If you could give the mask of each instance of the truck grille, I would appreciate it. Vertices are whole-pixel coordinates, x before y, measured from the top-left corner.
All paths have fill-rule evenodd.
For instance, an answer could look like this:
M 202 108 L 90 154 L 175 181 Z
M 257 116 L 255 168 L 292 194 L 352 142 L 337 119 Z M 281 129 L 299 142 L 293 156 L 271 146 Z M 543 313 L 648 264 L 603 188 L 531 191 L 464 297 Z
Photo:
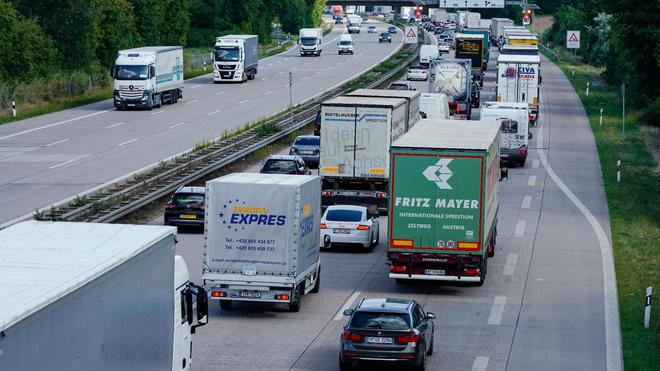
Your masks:
M 232 72 L 220 71 L 220 75 L 222 79 L 233 79 L 235 72 L 231 71 Z
M 231 71 L 235 70 L 236 66 L 234 65 L 217 65 L 217 68 L 220 70 L 226 70 Z
M 127 99 L 138 99 L 142 98 L 143 94 L 143 91 L 139 90 L 120 90 L 118 95 L 122 98 Z

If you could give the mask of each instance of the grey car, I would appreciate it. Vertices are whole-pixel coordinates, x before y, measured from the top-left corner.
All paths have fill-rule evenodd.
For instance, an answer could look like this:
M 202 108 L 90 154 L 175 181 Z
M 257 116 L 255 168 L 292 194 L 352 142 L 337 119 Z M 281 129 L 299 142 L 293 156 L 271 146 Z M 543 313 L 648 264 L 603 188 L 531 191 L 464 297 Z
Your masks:
M 341 338 L 341 348 L 339 358 L 339 365 L 342 370 L 350 369 L 356 362 L 375 362 L 416 366 L 420 370 L 424 370 L 426 357 L 433 355 L 434 333 L 434 323 L 435 315 L 429 312 L 425 313 L 420 304 L 413 300 L 401 299 L 362 299 L 355 309 L 346 309 L 343 314 L 350 317 L 349 322 L 344 328 Z
M 291 155 L 297 155 L 301 156 L 307 165 L 311 168 L 317 168 L 319 163 L 320 153 L 320 137 L 312 135 L 301 135 L 296 138 L 292 144 L 289 153 Z

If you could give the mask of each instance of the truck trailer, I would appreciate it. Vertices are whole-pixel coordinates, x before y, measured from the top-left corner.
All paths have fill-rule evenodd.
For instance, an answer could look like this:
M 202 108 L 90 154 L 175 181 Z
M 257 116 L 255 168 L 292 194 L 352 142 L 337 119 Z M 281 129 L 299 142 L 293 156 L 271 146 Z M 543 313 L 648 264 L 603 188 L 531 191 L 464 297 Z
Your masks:
M 486 70 L 488 65 L 490 48 L 491 43 L 490 42 L 490 30 L 486 28 L 473 27 L 473 28 L 463 30 L 463 34 L 467 34 L 482 35 L 483 37 L 482 61 L 481 65 L 483 70 Z
M 398 280 L 428 280 L 470 282 L 482 285 L 486 278 L 488 257 L 494 256 L 497 230 L 500 170 L 500 131 L 498 126 L 477 121 L 466 121 L 459 124 L 454 120 L 421 120 L 415 127 L 392 144 L 391 151 L 392 177 L 389 200 L 388 253 L 389 277 Z
M 114 105 L 117 110 L 132 108 L 145 108 L 149 109 L 161 107 L 163 103 L 173 104 L 183 97 L 184 80 L 183 71 L 183 50 L 181 46 L 149 46 L 145 47 L 123 50 L 119 51 L 116 59 L 111 69 L 111 75 L 113 79 L 113 97 Z
M 234 173 L 206 182 L 205 233 L 203 279 L 212 300 L 219 300 L 222 309 L 231 309 L 233 302 L 262 302 L 287 304 L 290 312 L 297 312 L 301 309 L 302 295 L 319 291 L 321 269 L 319 251 L 321 209 L 320 204 L 320 178 L 316 176 L 246 173 Z
M 175 255 L 176 229 L 172 227 L 114 224 L 26 221 L 0 231 L 0 356 L 0 370 L 25 370 L 36 371 L 61 370 L 84 371 L 119 370 L 189 370 L 191 365 L 192 337 L 196 328 L 206 323 L 208 306 L 206 291 L 190 282 L 187 268 L 182 258 Z M 196 300 L 197 322 L 193 319 Z
M 429 86 L 428 92 L 433 93 L 441 93 L 446 94 L 449 99 L 449 105 L 450 113 L 454 118 L 468 120 L 471 118 L 472 101 L 472 93 L 473 87 L 471 61 L 468 59 L 438 59 L 433 62 L 430 69 Z
M 474 34 L 458 33 L 455 36 L 455 59 L 470 59 L 472 69 L 484 70 L 487 63 L 484 59 L 485 38 L 483 33 Z
M 388 98 L 401 98 L 406 100 L 407 111 L 405 131 L 409 131 L 420 118 L 420 99 L 421 95 L 418 91 L 402 90 L 376 89 L 358 89 L 346 95 L 348 96 L 375 97 Z
M 225 82 L 244 82 L 255 78 L 258 70 L 258 35 L 228 35 L 215 38 L 217 39 L 214 48 L 214 73 L 213 77 L 214 83 Z
M 492 18 L 491 27 L 491 37 L 493 44 L 499 47 L 500 46 L 499 41 L 503 38 L 504 34 L 504 27 L 510 27 L 514 26 L 514 21 L 510 19 L 506 18 Z
M 530 110 L 529 121 L 531 126 L 535 125 L 538 118 L 539 108 L 539 103 L 540 85 L 542 81 L 540 74 L 540 55 L 501 54 L 498 57 L 498 69 L 496 77 L 496 94 L 498 102 L 509 102 L 528 103 Z

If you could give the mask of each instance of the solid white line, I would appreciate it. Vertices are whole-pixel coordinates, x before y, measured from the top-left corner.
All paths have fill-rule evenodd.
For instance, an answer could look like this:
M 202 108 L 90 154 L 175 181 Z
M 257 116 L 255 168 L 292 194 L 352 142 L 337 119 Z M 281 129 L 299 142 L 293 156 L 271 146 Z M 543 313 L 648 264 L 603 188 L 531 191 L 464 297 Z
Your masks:
M 173 125 L 169 127 L 171 129 L 176 127 L 181 126 L 185 124 L 185 122 L 181 122 L 181 123 Z
M 302 80 L 304 81 L 309 79 L 309 77 L 307 76 L 305 77 L 303 77 Z
M 107 128 L 113 128 L 118 126 L 123 125 L 126 123 L 124 122 L 120 122 L 115 124 L 114 124 L 104 127 Z
M 281 71 L 276 74 L 280 75 L 278 74 L 284 74 L 284 71 Z
M 122 146 L 133 142 L 138 140 L 138 138 L 134 138 L 134 139 L 118 144 L 118 146 Z
M 248 99 L 246 100 L 240 101 L 239 104 L 242 104 L 247 103 L 251 100 Z
M 493 303 L 488 321 L 488 325 L 500 325 L 502 319 L 504 308 L 506 304 L 506 297 L 500 296 L 496 296 Z
M 349 309 L 361 294 L 361 292 L 357 291 L 350 296 L 342 307 L 337 313 L 333 319 L 336 321 L 340 320 L 344 317 L 343 312 L 347 309 Z
M 268 91 L 264 93 L 264 95 L 268 95 L 273 93 L 273 91 L 271 90 Z
M 161 110 L 163 109 L 150 113 L 150 115 L 155 115 L 165 112 L 165 110 Z
M 532 164 L 532 168 L 539 168 L 540 163 L 539 160 L 540 159 L 534 159 Z M 539 131 L 540 133 L 540 130 Z
M 187 102 L 186 105 L 188 105 L 199 102 L 198 100 L 194 100 Z
M 529 195 L 527 195 L 523 197 L 523 198 L 521 206 L 522 209 L 529 209 L 531 205 L 532 197 Z
M 530 175 L 528 179 L 528 186 L 534 187 L 536 183 L 536 176 L 534 175 Z
M 201 84 L 197 84 L 199 85 L 195 85 L 190 88 L 192 89 L 198 88 L 202 85 Z
M 70 140 L 70 138 L 68 138 L 58 141 L 50 143 L 46 145 L 48 147 L 53 146 L 53 145 L 66 142 Z
M 50 169 L 59 168 L 57 167 L 63 166 L 67 164 L 71 163 L 79 159 L 77 158 L 55 165 L 50 167 Z
M 0 140 L 8 139 L 14 137 L 41 130 L 61 125 L 67 123 L 91 117 L 107 112 L 114 110 L 115 109 L 107 109 L 109 110 L 104 110 L 85 115 L 54 123 L 19 132 L 0 137 Z
M 486 371 L 489 360 L 489 356 L 477 356 L 475 359 L 471 370 L 474 371 Z
M 516 265 L 518 256 L 518 254 L 508 254 L 503 271 L 504 276 L 505 275 L 513 275 L 515 270 Z
M 238 87 L 243 88 L 248 86 L 248 84 L 244 83 L 243 83 Z
M 523 237 L 525 231 L 526 225 L 526 221 L 524 220 L 518 220 L 516 223 L 515 227 L 514 236 L 517 237 Z
M 221 91 L 215 94 L 217 95 L 215 96 L 220 95 L 221 95 L 225 93 L 225 91 Z
M 215 110 L 217 111 L 213 111 L 206 114 L 208 115 L 212 115 L 216 114 L 220 112 L 220 110 Z

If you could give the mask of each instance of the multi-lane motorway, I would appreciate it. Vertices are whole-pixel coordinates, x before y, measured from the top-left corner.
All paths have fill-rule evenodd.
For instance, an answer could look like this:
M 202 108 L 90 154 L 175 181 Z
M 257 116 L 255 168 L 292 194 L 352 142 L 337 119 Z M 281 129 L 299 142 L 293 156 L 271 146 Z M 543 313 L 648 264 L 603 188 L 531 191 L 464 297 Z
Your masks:
M 25 215 L 35 210 L 94 188 L 190 149 L 197 143 L 219 137 L 226 132 L 284 109 L 289 105 L 289 72 L 293 73 L 292 97 L 294 105 L 350 79 L 393 54 L 402 44 L 401 33 L 395 34 L 392 43 L 379 44 L 377 34 L 360 33 L 353 36 L 356 44 L 354 55 L 337 55 L 336 41 L 345 28 L 337 27 L 324 38 L 322 57 L 300 57 L 296 49 L 260 61 L 257 79 L 243 84 L 213 84 L 210 74 L 186 81 L 183 100 L 154 111 L 115 111 L 110 100 L 0 126 L 0 195 L 0 224 Z M 386 26 L 379 22 L 378 31 L 382 31 Z

